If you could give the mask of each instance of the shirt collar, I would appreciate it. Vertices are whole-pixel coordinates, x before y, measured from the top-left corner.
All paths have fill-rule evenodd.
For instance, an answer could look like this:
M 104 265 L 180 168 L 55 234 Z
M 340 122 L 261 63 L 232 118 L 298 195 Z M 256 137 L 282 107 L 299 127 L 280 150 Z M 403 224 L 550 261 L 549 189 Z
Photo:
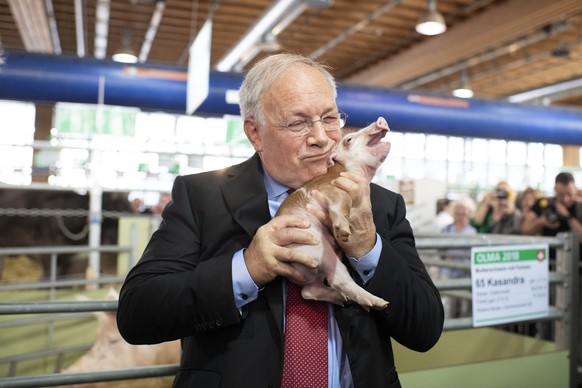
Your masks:
M 268 195 L 268 199 L 272 200 L 277 198 L 284 193 L 290 188 L 274 180 L 268 173 L 263 166 L 263 178 L 265 187 Z

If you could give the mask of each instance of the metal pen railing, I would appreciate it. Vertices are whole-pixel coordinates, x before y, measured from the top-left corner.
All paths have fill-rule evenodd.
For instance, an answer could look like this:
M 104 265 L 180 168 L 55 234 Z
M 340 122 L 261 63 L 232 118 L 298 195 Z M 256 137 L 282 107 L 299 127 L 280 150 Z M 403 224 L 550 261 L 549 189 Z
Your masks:
M 19 256 L 33 256 L 38 257 L 49 256 L 50 263 L 48 277 L 37 282 L 16 283 L 0 284 L 0 293 L 31 290 L 48 290 L 48 301 L 30 303 L 35 307 L 29 307 L 27 303 L 0 303 L 0 310 L 7 308 L 6 314 L 32 314 L 31 310 L 44 310 L 37 313 L 50 313 L 58 303 L 56 299 L 57 289 L 76 287 L 86 287 L 95 288 L 107 284 L 121 284 L 125 278 L 121 276 L 103 276 L 95 278 L 59 279 L 57 275 L 57 266 L 59 258 L 65 255 L 86 255 L 91 252 L 108 253 L 128 253 L 130 263 L 135 263 L 135 249 L 130 246 L 122 246 L 108 245 L 95 248 L 87 246 L 65 246 L 0 248 L 0 257 Z M 89 318 L 91 312 L 110 309 L 115 311 L 116 303 L 111 307 L 104 306 L 98 302 L 96 304 L 77 302 L 85 307 L 76 306 L 67 312 L 61 308 L 57 308 L 59 315 L 37 316 L 13 320 L 0 321 L 0 329 L 5 330 L 12 327 L 18 327 L 43 323 L 47 324 L 48 349 L 44 351 L 15 355 L 11 358 L 7 357 L 0 358 L 0 364 L 10 364 L 8 376 L 14 376 L 19 362 L 32 359 L 45 357 L 51 353 L 58 354 L 57 363 L 61 360 L 64 353 L 74 351 L 70 349 L 58 349 L 53 347 L 56 322 L 71 319 L 76 319 L 85 317 Z M 0 386 L 5 385 L 1 381 Z
M 580 350 L 579 263 L 579 241 L 577 235 L 569 233 L 549 238 L 499 235 L 481 235 L 471 236 L 439 235 L 418 237 L 416 243 L 422 258 L 427 266 L 445 266 L 469 270 L 470 266 L 458 263 L 448 263 L 424 257 L 424 253 L 438 252 L 446 249 L 459 248 L 468 248 L 476 246 L 515 245 L 546 243 L 556 251 L 555 268 L 549 273 L 549 284 L 556 288 L 555 297 L 547 315 L 534 321 L 555 321 L 555 341 L 558 349 L 570 351 L 570 385 L 576 388 L 580 375 Z M 157 366 L 98 372 L 58 374 L 0 378 L 0 387 L 23 387 L 52 386 L 122 380 L 169 376 L 174 375 L 178 369 L 178 365 L 163 365 Z M 52 302 L 0 303 L 0 314 L 68 314 L 95 311 L 114 311 L 117 307 L 117 301 Z M 471 278 L 460 279 L 436 279 L 435 283 L 440 292 L 464 291 L 463 298 L 470 298 L 470 294 L 466 291 L 472 288 Z M 443 330 L 455 330 L 473 327 L 472 317 L 446 319 Z M 6 356 L 0 362 L 10 360 Z M 13 357 L 23 357 L 21 354 Z
M 555 291 L 551 297 L 551 302 L 547 316 L 529 322 L 555 321 L 554 340 L 559 350 L 569 350 L 570 356 L 569 375 L 571 387 L 577 387 L 582 380 L 582 348 L 579 342 L 582 336 L 580 300 L 582 291 L 579 277 L 582 270 L 582 264 L 580 260 L 580 243 L 579 236 L 574 233 L 561 233 L 554 237 L 484 234 L 466 235 L 443 234 L 419 237 L 417 241 L 417 247 L 426 266 L 446 267 L 465 270 L 470 272 L 470 264 L 450 262 L 434 259 L 436 253 L 446 250 L 488 246 L 540 244 L 548 244 L 549 248 L 555 250 L 555 257 L 550 257 L 554 262 L 548 277 L 549 284 L 554 287 Z M 471 277 L 456 279 L 436 279 L 434 283 L 442 294 L 460 296 L 447 292 L 451 290 L 472 290 Z M 472 317 L 465 317 L 445 320 L 445 330 L 472 328 Z M 471 294 L 467 292 L 460 297 L 471 299 Z

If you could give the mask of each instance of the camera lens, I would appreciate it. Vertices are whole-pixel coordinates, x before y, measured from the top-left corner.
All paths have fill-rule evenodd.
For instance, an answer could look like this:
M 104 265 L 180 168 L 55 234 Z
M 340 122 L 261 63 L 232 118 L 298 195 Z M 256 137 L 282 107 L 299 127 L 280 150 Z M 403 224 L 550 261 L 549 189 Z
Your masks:
M 502 190 L 496 190 L 496 194 L 497 198 L 502 199 L 507 199 L 508 197 L 508 193 L 506 191 Z
M 558 214 L 552 211 L 547 211 L 545 214 L 545 216 L 549 222 L 553 223 L 558 221 L 559 219 L 559 218 Z

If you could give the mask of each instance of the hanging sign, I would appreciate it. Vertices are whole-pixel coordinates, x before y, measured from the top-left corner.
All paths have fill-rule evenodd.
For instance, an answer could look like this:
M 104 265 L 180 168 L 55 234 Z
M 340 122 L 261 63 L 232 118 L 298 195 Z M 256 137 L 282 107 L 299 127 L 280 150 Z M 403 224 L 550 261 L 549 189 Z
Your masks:
M 211 48 L 212 26 L 212 20 L 208 19 L 198 33 L 195 39 L 189 49 L 189 56 L 187 86 L 187 93 L 186 114 L 193 114 L 198 108 L 206 99 L 209 93 L 209 84 L 210 62 Z
M 471 270 L 473 305 L 473 327 L 479 327 L 526 320 L 547 316 L 549 307 L 549 285 L 548 281 L 549 263 L 548 245 L 543 243 L 538 245 L 523 245 L 484 247 L 475 247 L 471 249 Z

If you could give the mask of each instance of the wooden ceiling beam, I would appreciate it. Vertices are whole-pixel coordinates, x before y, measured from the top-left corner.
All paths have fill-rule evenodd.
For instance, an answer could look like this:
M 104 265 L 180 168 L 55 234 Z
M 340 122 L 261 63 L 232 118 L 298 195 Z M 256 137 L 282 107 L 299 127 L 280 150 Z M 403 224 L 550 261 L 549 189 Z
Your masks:
M 473 18 L 468 22 L 456 25 L 442 35 L 429 38 L 422 42 L 394 57 L 381 61 L 351 77 L 344 81 L 363 85 L 393 87 L 435 70 L 452 64 L 519 37 L 533 28 L 540 27 L 566 15 L 582 10 L 582 2 L 578 0 L 512 0 L 502 5 L 492 8 Z

